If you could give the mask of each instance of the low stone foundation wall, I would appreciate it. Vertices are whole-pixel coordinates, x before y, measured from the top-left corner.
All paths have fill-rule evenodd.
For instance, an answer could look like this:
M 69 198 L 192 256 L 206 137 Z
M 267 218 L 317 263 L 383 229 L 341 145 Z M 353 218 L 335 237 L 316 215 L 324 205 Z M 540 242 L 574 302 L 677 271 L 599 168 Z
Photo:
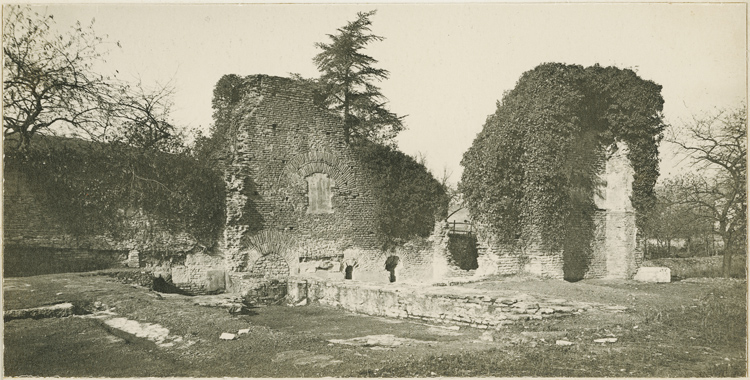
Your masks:
M 359 282 L 327 282 L 308 279 L 289 279 L 287 291 L 287 303 L 297 304 L 305 300 L 309 303 L 341 308 L 349 311 L 376 316 L 416 319 L 432 323 L 459 325 L 481 328 L 498 328 L 516 321 L 557 317 L 573 314 L 591 308 L 590 304 L 570 302 L 562 299 L 544 299 L 524 294 L 506 295 L 498 294 L 478 295 L 468 290 L 453 287 L 449 290 L 436 287 L 427 288 L 378 286 Z
M 252 305 L 269 304 L 275 304 L 283 302 L 284 299 L 287 294 L 288 284 L 284 281 L 276 280 L 272 280 L 268 282 L 260 283 L 254 288 L 248 290 L 244 296 L 245 302 Z

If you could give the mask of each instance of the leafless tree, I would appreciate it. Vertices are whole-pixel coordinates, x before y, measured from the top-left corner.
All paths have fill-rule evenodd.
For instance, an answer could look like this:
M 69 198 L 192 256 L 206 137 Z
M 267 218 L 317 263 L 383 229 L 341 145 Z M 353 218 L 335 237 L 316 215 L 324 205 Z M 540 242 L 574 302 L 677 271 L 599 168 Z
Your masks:
M 57 31 L 53 15 L 36 13 L 34 7 L 4 6 L 3 44 L 3 124 L 5 137 L 16 136 L 19 151 L 27 151 L 33 135 L 59 133 L 101 141 L 121 139 L 140 147 L 150 147 L 162 144 L 172 133 L 174 127 L 166 121 L 171 106 L 172 86 L 158 86 L 154 91 L 144 91 L 143 85 L 130 86 L 94 71 L 95 64 L 104 60 L 109 43 L 95 33 L 93 19 L 86 27 L 77 21 L 65 34 Z
M 691 180 L 683 185 L 689 190 L 684 202 L 691 205 L 709 210 L 717 227 L 716 231 L 724 243 L 724 256 L 722 266 L 723 275 L 728 278 L 733 254 L 746 248 L 747 228 L 747 133 L 746 107 L 741 107 L 737 109 L 718 112 L 713 115 L 695 120 L 678 133 L 673 130 L 671 141 L 679 146 L 691 160 L 695 173 Z
M 165 85 L 158 85 L 153 89 L 147 89 L 140 81 L 132 88 L 128 86 L 123 86 L 123 91 L 111 108 L 112 117 L 115 121 L 116 127 L 111 136 L 111 140 L 117 140 L 142 149 L 172 152 L 183 148 L 181 143 L 184 139 L 174 124 L 168 120 L 173 104 L 174 87 L 169 83 Z

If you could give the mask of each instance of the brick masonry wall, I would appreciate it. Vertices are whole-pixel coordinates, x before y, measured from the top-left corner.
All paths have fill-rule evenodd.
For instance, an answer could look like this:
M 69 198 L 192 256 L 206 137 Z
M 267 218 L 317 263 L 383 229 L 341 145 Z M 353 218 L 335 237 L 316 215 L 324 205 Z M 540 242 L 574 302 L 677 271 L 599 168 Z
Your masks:
M 284 258 L 277 254 L 270 254 L 262 257 L 255 261 L 250 271 L 252 273 L 263 274 L 264 278 L 269 279 L 283 279 L 289 277 L 290 273 L 289 266 Z
M 224 164 L 227 192 L 227 218 L 221 250 L 224 260 L 223 267 L 215 262 L 195 264 L 212 266 L 210 270 L 225 269 L 227 287 L 236 290 L 253 288 L 264 279 L 302 274 L 327 278 L 343 278 L 343 263 L 357 260 L 354 278 L 372 282 L 387 282 L 388 274 L 384 268 L 385 259 L 393 254 L 401 259 L 396 273 L 398 282 L 431 282 L 480 279 L 492 275 L 532 274 L 543 277 L 563 278 L 563 255 L 561 251 L 551 252 L 532 242 L 528 244 L 498 242 L 485 229 L 478 232 L 478 269 L 463 271 L 451 263 L 447 247 L 449 236 L 440 222 L 427 242 L 413 242 L 388 252 L 380 251 L 375 223 L 375 202 L 368 181 L 345 142 L 339 119 L 314 106 L 310 92 L 290 79 L 256 75 L 244 78 L 247 92 L 232 112 L 237 123 L 235 136 L 226 147 L 230 158 Z M 616 229 L 617 223 L 627 223 L 625 215 L 613 221 L 613 214 L 597 215 L 598 226 L 592 248 L 591 266 L 587 277 L 599 277 L 611 274 L 613 266 L 624 266 L 627 274 L 635 266 L 614 261 L 614 256 L 607 257 L 602 253 L 614 248 L 629 248 L 625 234 L 611 242 L 614 233 L 629 234 L 630 230 Z M 611 205 L 624 205 L 622 192 L 630 183 L 622 178 L 628 167 L 622 163 L 624 148 L 607 167 L 607 201 Z M 192 281 L 207 281 L 208 268 L 192 268 Z M 260 237 L 275 243 L 266 245 L 252 243 Z M 317 187 L 313 194 L 307 190 L 311 183 Z M 315 204 L 312 213 L 309 205 L 312 198 Z
M 601 278 L 607 275 L 607 263 L 606 259 L 607 241 L 606 237 L 607 229 L 607 211 L 597 211 L 594 215 L 594 223 L 595 229 L 594 234 L 594 238 L 592 242 L 591 256 L 589 258 L 589 266 L 584 278 Z
M 607 269 L 607 274 L 603 277 L 610 278 L 621 278 L 625 279 L 630 278 L 637 272 L 638 264 L 637 255 L 642 256 L 642 251 L 638 250 L 637 238 L 637 229 L 635 225 L 635 212 L 623 212 L 609 211 L 607 214 L 606 228 L 607 232 L 606 248 L 605 253 Z
M 193 293 L 199 294 L 225 291 L 227 279 L 223 269 L 224 261 L 222 256 L 203 251 L 187 254 L 184 261 L 176 264 L 164 263 L 160 266 L 156 266 L 152 268 L 155 275 L 163 274 L 170 275 L 173 283 L 177 286 Z

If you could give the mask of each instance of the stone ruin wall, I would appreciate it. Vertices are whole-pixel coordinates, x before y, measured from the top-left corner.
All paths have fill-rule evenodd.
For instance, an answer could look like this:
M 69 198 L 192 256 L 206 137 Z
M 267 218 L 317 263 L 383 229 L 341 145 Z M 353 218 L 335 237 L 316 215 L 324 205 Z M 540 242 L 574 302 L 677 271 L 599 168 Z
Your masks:
M 235 110 L 238 120 L 236 139 L 228 146 L 231 159 L 225 163 L 225 178 L 227 185 L 227 216 L 225 229 L 220 247 L 223 262 L 186 263 L 185 268 L 176 269 L 196 274 L 188 279 L 173 275 L 173 279 L 207 284 L 210 271 L 225 269 L 225 286 L 228 291 L 243 292 L 271 279 L 303 274 L 320 270 L 338 272 L 344 257 L 366 257 L 377 250 L 378 239 L 375 222 L 375 203 L 367 181 L 345 141 L 337 118 L 313 104 L 311 93 L 291 79 L 258 75 L 244 78 L 248 90 Z M 322 192 L 308 191 L 309 187 L 322 188 Z
M 174 284 L 194 292 L 246 291 L 272 280 L 298 276 L 343 279 L 343 262 L 358 261 L 354 280 L 387 283 L 389 275 L 383 266 L 388 255 L 398 255 L 397 282 L 436 283 L 477 280 L 493 275 L 533 274 L 545 277 L 562 278 L 562 252 L 548 252 L 536 245 L 502 244 L 486 228 L 478 227 L 478 269 L 462 270 L 452 263 L 447 247 L 449 237 L 446 224 L 438 222 L 432 235 L 424 241 L 416 240 L 387 252 L 380 250 L 375 225 L 375 202 L 367 180 L 345 142 L 339 120 L 312 104 L 312 94 L 289 79 L 257 75 L 244 78 L 251 87 L 234 112 L 238 115 L 237 136 L 227 147 L 232 160 L 225 163 L 227 217 L 223 238 L 215 253 L 199 249 L 189 236 L 173 236 L 162 230 L 161 246 L 138 247 L 133 240 L 119 241 L 98 237 L 84 241 L 73 239 L 61 232 L 59 225 L 41 207 L 20 175 L 5 172 L 4 243 L 33 247 L 86 248 L 116 251 L 121 264 L 148 266 L 158 274 L 171 277 Z M 603 177 L 607 184 L 597 201 L 596 226 L 587 278 L 630 278 L 637 269 L 642 253 L 636 239 L 635 214 L 630 201 L 633 171 L 627 158 L 627 147 L 621 145 L 608 161 Z M 150 250 L 182 253 L 177 260 L 162 261 L 139 258 L 122 258 L 126 251 Z M 324 195 L 310 195 L 309 187 L 330 185 L 330 191 Z M 134 225 L 149 226 L 149 221 L 135 218 Z M 311 201 L 316 209 L 310 214 Z
M 606 278 L 629 279 L 634 275 L 642 260 L 643 252 L 637 237 L 638 233 L 635 223 L 635 213 L 630 198 L 632 191 L 633 170 L 627 156 L 628 150 L 626 144 L 618 143 L 616 148 L 607 161 L 605 170 L 602 176 L 605 184 L 600 190 L 600 196 L 595 196 L 595 202 L 599 210 L 594 213 L 594 236 L 591 243 L 591 252 L 586 273 L 583 278 Z M 480 228 L 477 235 L 480 255 L 488 256 L 485 260 L 495 266 L 490 274 L 507 275 L 529 274 L 545 277 L 562 279 L 564 275 L 563 270 L 563 251 L 551 252 L 541 248 L 539 244 L 530 244 L 525 247 L 515 244 L 500 243 L 485 229 Z
M 606 183 L 595 200 L 599 210 L 594 213 L 594 232 L 588 264 L 584 278 L 610 278 L 625 279 L 632 278 L 640 265 L 643 255 L 642 248 L 637 239 L 638 232 L 635 223 L 635 213 L 631 202 L 633 170 L 627 157 L 627 145 L 619 144 L 608 160 L 602 178 Z M 436 228 L 430 239 L 433 245 L 432 251 L 427 250 L 421 254 L 432 259 L 430 276 L 421 277 L 435 283 L 441 283 L 479 280 L 493 275 L 508 276 L 529 274 L 542 277 L 564 279 L 563 264 L 563 251 L 550 251 L 533 242 L 524 246 L 519 242 L 507 243 L 499 241 L 487 227 L 475 224 L 475 236 L 477 240 L 478 258 L 478 269 L 463 270 L 450 263 L 447 242 L 449 238 L 447 226 L 441 224 L 443 228 Z

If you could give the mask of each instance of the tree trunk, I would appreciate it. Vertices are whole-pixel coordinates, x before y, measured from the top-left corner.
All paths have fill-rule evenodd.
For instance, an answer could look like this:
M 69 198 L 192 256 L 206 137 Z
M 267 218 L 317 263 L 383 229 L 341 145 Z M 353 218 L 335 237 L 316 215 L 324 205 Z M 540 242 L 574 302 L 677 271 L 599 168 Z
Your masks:
M 722 266 L 722 276 L 725 278 L 730 278 L 730 273 L 733 250 L 733 244 L 731 232 L 727 230 L 727 223 L 724 221 L 720 221 L 719 226 L 720 235 L 724 244 Z
M 667 240 L 667 252 L 666 257 L 670 258 L 672 257 L 671 252 L 671 238 Z
M 717 255 L 716 254 L 716 241 L 715 236 L 712 232 L 711 239 L 711 256 Z
M 733 250 L 726 246 L 726 243 L 725 245 L 724 254 L 722 262 L 722 276 L 725 278 L 729 278 L 731 275 L 731 265 L 733 253 Z
M 19 145 L 18 150 L 24 155 L 26 155 L 29 151 L 31 135 L 26 133 L 21 132 L 23 133 L 19 133 L 20 142 Z

